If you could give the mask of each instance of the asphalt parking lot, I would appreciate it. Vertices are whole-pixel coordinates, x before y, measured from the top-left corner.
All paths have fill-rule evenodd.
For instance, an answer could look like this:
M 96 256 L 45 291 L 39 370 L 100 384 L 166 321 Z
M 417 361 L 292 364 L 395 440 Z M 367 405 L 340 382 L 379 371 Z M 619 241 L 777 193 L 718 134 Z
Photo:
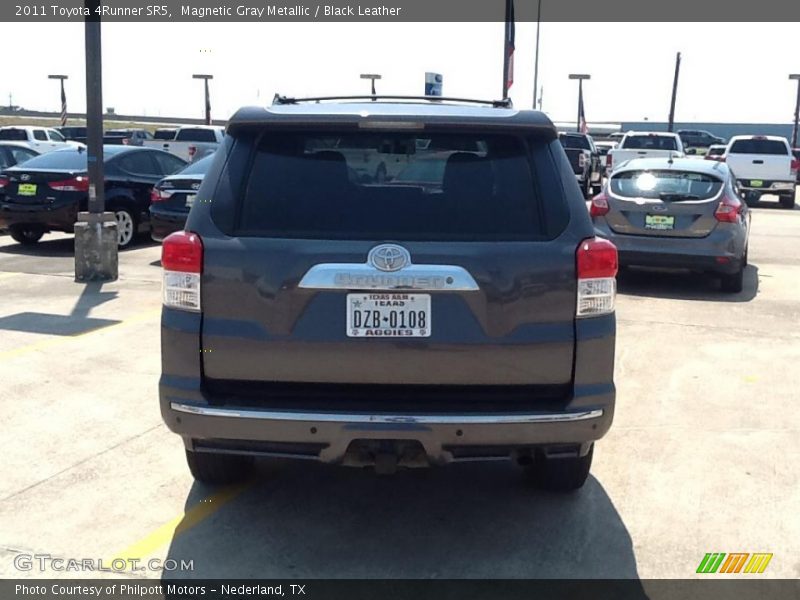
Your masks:
M 308 463 L 263 464 L 256 479 L 241 487 L 214 490 L 193 482 L 184 463 L 182 442 L 163 426 L 158 409 L 160 274 L 158 245 L 144 242 L 121 254 L 119 282 L 85 286 L 73 282 L 72 236 L 50 234 L 36 247 L 26 248 L 0 236 L 0 428 L 0 577 L 44 577 L 54 572 L 18 572 L 13 560 L 20 552 L 76 559 L 125 557 L 193 560 L 193 569 L 173 574 L 188 577 L 423 577 L 690 578 L 706 552 L 773 552 L 765 577 L 800 578 L 800 413 L 797 409 L 797 368 L 800 363 L 800 213 L 767 206 L 755 209 L 744 291 L 733 296 L 721 293 L 715 280 L 684 273 L 631 271 L 619 279 L 616 379 L 618 390 L 616 420 L 608 436 L 597 446 L 592 474 L 583 491 L 567 497 L 530 490 L 517 467 L 507 463 L 462 464 L 436 470 L 407 471 L 391 476 Z M 160 576 L 160 572 L 128 572 L 131 577 Z M 86 573 L 60 572 L 58 577 L 81 577 Z

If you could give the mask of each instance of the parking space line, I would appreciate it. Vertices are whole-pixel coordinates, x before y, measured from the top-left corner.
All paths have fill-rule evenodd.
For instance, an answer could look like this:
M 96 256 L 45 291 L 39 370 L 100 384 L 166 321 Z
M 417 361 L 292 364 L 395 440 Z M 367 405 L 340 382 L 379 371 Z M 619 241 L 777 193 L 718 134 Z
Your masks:
M 251 486 L 252 482 L 248 483 L 227 487 L 198 502 L 182 514 L 159 527 L 124 550 L 117 553 L 109 560 L 103 560 L 104 564 L 112 564 L 113 559 L 121 559 L 127 561 L 134 559 L 142 560 L 148 557 L 175 537 L 194 527 L 212 515 Z
M 6 279 L 12 277 L 20 275 L 22 273 L 14 272 L 0 272 L 0 280 Z
M 0 352 L 0 360 L 8 359 L 16 357 L 78 339 L 83 338 L 124 326 L 135 324 L 148 320 L 160 314 L 161 308 L 146 311 L 114 324 L 101 326 L 91 330 L 77 334 L 47 339 L 20 347 Z

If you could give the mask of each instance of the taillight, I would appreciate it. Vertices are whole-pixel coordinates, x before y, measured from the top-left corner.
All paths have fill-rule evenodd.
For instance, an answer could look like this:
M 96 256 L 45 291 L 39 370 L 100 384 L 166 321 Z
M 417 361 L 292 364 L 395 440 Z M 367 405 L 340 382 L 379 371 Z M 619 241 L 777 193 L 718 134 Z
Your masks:
M 163 241 L 161 262 L 163 270 L 162 286 L 163 290 L 163 305 L 170 308 L 193 311 L 200 311 L 201 275 L 203 263 L 203 246 L 200 236 L 195 233 L 183 231 L 178 231 L 167 236 Z
M 742 203 L 737 199 L 725 195 L 716 210 L 714 215 L 717 221 L 735 223 L 737 222 L 742 208 Z
M 48 182 L 49 187 L 55 190 L 62 191 L 87 192 L 89 188 L 89 181 L 87 176 L 78 176 L 70 179 Z
M 601 193 L 593 197 L 590 206 L 590 216 L 594 217 L 597 216 L 603 216 L 609 212 L 608 197 L 605 192 L 601 192 Z
M 613 158 L 611 154 L 610 153 L 606 155 L 606 166 L 607 168 L 611 168 L 612 166 L 612 162 Z
M 791 162 L 791 170 L 794 172 L 800 171 L 800 160 L 799 160 L 795 158 Z
M 9 179 L 6 177 L 0 177 L 0 189 L 3 189 L 9 183 Z
M 614 308 L 616 288 L 616 276 L 618 268 L 618 255 L 616 247 L 610 241 L 596 237 L 583 240 L 577 248 L 576 255 L 577 283 L 578 283 L 576 317 L 590 317 L 614 313 Z
M 188 148 L 188 153 L 190 157 L 192 157 L 196 154 L 197 150 L 196 146 L 194 145 L 190 145 Z
M 164 201 L 168 200 L 171 196 L 172 192 L 156 189 L 158 188 L 152 188 L 150 194 L 150 199 L 151 203 Z

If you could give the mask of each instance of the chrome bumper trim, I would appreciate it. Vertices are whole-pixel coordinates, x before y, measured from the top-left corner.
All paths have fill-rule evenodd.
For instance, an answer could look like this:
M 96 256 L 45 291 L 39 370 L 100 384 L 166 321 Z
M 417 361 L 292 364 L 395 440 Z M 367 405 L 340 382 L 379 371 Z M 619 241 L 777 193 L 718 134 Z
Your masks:
M 318 413 L 263 411 L 258 410 L 217 408 L 171 402 L 170 407 L 174 411 L 203 416 L 248 419 L 287 421 L 346 423 L 398 423 L 444 425 L 465 424 L 484 424 L 488 425 L 513 423 L 520 424 L 573 422 L 601 418 L 604 413 L 603 409 L 599 409 L 571 412 L 511 415 L 510 414 L 498 415 L 491 414 L 460 416 L 456 415 L 392 415 L 372 414 Z

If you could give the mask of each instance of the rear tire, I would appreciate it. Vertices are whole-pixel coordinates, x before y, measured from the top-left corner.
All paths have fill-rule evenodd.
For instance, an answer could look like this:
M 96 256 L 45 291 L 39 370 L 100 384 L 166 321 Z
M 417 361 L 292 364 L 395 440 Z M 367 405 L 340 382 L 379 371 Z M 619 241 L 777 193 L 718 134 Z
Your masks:
M 528 473 L 536 487 L 543 490 L 555 492 L 572 492 L 581 488 L 585 483 L 590 471 L 593 455 L 594 443 L 587 454 L 581 457 L 563 458 L 547 458 L 543 453 L 539 453 L 535 456 L 533 464 L 527 467 Z
M 138 223 L 134 214 L 130 208 L 123 206 L 118 206 L 111 209 L 114 213 L 117 221 L 118 243 L 118 248 L 122 249 L 132 246 L 135 240 L 138 228 Z
M 782 208 L 791 210 L 794 209 L 795 203 L 795 198 L 794 194 L 790 195 L 784 195 L 780 196 L 780 203 Z
M 253 457 L 240 455 L 197 452 L 186 450 L 186 458 L 189 469 L 195 480 L 211 485 L 220 485 L 240 482 L 246 479 L 252 472 L 254 461 Z
M 28 226 L 15 226 L 10 229 L 10 235 L 15 241 L 23 245 L 32 245 L 37 243 L 42 237 L 45 231 L 39 228 Z
M 735 274 L 721 274 L 721 287 L 724 292 L 733 293 L 738 293 L 742 291 L 743 287 L 744 263 Z

